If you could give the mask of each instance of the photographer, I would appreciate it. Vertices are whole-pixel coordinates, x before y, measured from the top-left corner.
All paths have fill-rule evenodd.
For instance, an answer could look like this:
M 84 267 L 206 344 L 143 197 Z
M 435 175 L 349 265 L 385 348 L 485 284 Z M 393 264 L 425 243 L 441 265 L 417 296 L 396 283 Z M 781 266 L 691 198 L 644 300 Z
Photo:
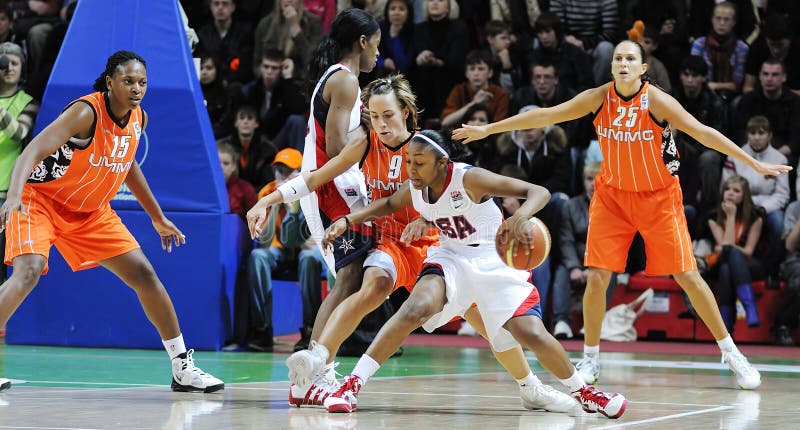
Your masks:
M 23 145 L 29 141 L 35 118 L 39 107 L 32 97 L 21 89 L 19 85 L 24 58 L 20 46 L 9 42 L 5 42 L 0 45 L 0 205 L 4 202 L 9 185 L 11 172 L 16 158 L 20 155 Z M 5 247 L 5 234 L 0 234 L 0 259 L 3 255 Z M 0 265 L 0 281 L 4 280 L 6 275 L 6 265 Z

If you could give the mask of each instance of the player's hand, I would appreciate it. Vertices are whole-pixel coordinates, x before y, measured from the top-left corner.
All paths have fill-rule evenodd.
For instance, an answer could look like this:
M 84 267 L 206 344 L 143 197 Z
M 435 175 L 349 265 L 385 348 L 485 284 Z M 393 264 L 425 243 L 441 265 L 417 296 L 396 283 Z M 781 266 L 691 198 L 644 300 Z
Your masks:
M 752 166 L 758 173 L 762 175 L 777 176 L 783 173 L 786 173 L 792 170 L 792 167 L 787 165 L 766 163 L 756 160 Z
M 344 233 L 348 228 L 348 223 L 344 217 L 342 217 L 330 225 L 326 230 L 323 237 L 321 245 L 323 250 L 327 253 L 329 249 L 333 246 L 333 241 Z
M 186 243 L 186 236 L 178 229 L 176 225 L 166 218 L 152 221 L 153 226 L 161 237 L 162 248 L 168 252 L 172 251 L 173 243 L 176 248 Z
M 476 126 L 464 124 L 462 124 L 461 128 L 454 130 L 451 137 L 455 140 L 463 140 L 462 143 L 465 144 L 486 138 L 489 134 L 487 125 Z
M 281 202 L 271 202 L 271 196 L 277 192 L 274 192 L 269 195 L 261 199 L 247 212 L 246 217 L 249 231 L 252 239 L 254 239 L 260 236 L 264 224 L 267 218 L 269 210 L 273 204 L 279 203 Z
M 409 244 L 417 240 L 423 236 L 426 235 L 431 226 L 428 221 L 421 217 L 419 217 L 407 224 L 405 228 L 400 237 L 400 242 L 405 244 Z
M 0 234 L 5 230 L 6 223 L 10 220 L 11 214 L 14 211 L 19 211 L 22 215 L 27 216 L 27 213 L 25 207 L 22 203 L 20 198 L 8 197 L 0 208 Z
M 529 224 L 531 221 L 527 218 L 514 215 L 505 220 L 501 225 L 497 233 L 501 236 L 501 242 L 506 243 L 510 242 L 513 238 L 517 243 L 529 244 L 533 244 L 533 233 Z M 524 255 L 529 255 L 530 251 L 530 246 L 524 246 Z M 517 250 L 518 249 L 515 245 L 512 255 L 516 257 L 518 253 Z

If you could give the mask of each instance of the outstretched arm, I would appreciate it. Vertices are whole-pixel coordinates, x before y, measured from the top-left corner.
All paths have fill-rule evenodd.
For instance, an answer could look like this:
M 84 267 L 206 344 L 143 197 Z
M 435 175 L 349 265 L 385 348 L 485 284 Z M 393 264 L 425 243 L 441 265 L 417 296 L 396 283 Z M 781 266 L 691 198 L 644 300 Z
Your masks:
M 452 133 L 453 139 L 460 140 L 466 143 L 482 139 L 491 134 L 515 130 L 538 128 L 575 119 L 591 113 L 601 105 L 609 84 L 599 87 L 586 90 L 569 100 L 558 105 L 546 108 L 541 108 L 515 115 L 501 121 L 482 126 L 463 125 Z
M 684 109 L 674 98 L 660 90 L 651 87 L 650 94 L 651 105 L 650 110 L 657 119 L 666 121 L 676 128 L 687 133 L 703 145 L 737 159 L 750 166 L 760 174 L 776 176 L 793 169 L 789 166 L 766 163 L 756 160 L 746 153 L 737 145 L 718 131 L 701 123 Z

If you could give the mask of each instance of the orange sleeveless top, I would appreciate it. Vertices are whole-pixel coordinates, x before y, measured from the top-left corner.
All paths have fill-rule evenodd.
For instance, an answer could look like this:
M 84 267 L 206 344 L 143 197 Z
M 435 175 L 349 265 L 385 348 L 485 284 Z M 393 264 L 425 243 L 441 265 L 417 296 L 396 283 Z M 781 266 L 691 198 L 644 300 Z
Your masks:
M 655 191 L 665 188 L 677 181 L 676 175 L 679 166 L 678 155 L 669 124 L 657 121 L 650 112 L 648 96 L 649 82 L 644 82 L 640 90 L 630 98 L 625 99 L 616 93 L 614 83 L 610 86 L 603 103 L 595 115 L 594 124 L 603 157 L 603 162 L 598 176 L 602 182 L 612 187 L 626 191 Z
M 86 146 L 79 146 L 77 138 L 72 138 L 51 155 L 34 167 L 26 185 L 47 196 L 68 210 L 79 212 L 91 212 L 108 205 L 125 179 L 133 163 L 143 125 L 143 113 L 141 107 L 132 110 L 127 124 L 122 125 L 110 115 L 109 101 L 104 92 L 96 92 L 73 101 L 67 108 L 76 103 L 87 103 L 93 110 L 95 115 L 94 132 Z

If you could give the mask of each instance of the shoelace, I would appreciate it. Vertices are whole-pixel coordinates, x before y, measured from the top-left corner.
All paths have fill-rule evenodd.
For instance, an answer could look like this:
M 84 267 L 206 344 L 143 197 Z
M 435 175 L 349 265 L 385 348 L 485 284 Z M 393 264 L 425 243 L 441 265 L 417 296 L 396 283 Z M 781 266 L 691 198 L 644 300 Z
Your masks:
M 727 363 L 725 362 L 730 361 L 730 367 L 736 371 L 753 375 L 755 370 L 744 355 L 740 353 L 734 352 L 724 352 L 722 358 L 722 363 Z
M 195 366 L 193 359 L 193 355 L 194 351 L 193 349 L 189 349 L 186 354 L 186 358 L 183 364 L 182 369 L 183 370 L 191 369 L 191 371 L 200 375 L 207 375 L 201 368 Z
M 583 399 L 594 404 L 594 405 L 602 407 L 605 406 L 600 402 L 606 403 L 611 398 L 604 392 L 600 391 L 595 388 L 591 386 L 588 386 L 583 388 L 579 391 Z
M 354 375 L 350 375 L 345 378 L 342 384 L 336 392 L 334 396 L 340 397 L 349 390 L 354 396 L 360 390 L 361 386 L 360 378 Z

